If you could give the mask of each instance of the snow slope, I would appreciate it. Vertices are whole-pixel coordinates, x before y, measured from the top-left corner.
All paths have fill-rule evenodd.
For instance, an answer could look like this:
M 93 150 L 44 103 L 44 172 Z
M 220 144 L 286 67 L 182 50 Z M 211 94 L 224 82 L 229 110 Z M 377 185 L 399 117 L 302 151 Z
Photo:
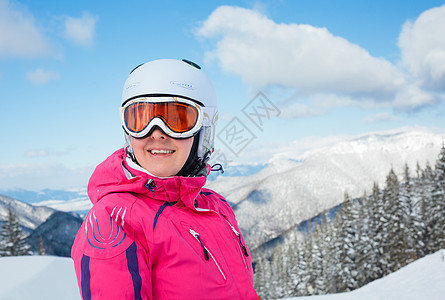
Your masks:
M 445 299 L 445 249 L 442 250 L 418 260 L 390 275 L 370 283 L 362 288 L 346 293 L 318 296 L 289 298 L 288 300 L 304 299 L 317 300 L 350 300 L 354 299 L 367 300 L 397 300 L 401 299 L 406 300 L 441 300 Z
M 72 260 L 68 258 L 55 257 L 51 256 L 26 256 L 22 257 L 0 257 L 0 300 L 20 300 L 24 299 L 41 300 L 58 300 L 62 299 L 67 300 L 80 300 L 80 295 L 78 289 Z
M 0 257 L 0 300 L 19 300 L 26 299 L 41 300 L 63 300 L 80 299 L 73 266 L 72 259 L 48 256 L 27 256 L 23 257 Z M 312 300 L 348 300 L 352 299 L 369 300 L 421 300 L 425 299 L 432 300 L 445 299 L 445 248 L 433 254 L 418 260 L 394 273 L 373 282 L 357 290 L 347 293 L 319 296 L 292 298 L 287 300 L 307 299 Z

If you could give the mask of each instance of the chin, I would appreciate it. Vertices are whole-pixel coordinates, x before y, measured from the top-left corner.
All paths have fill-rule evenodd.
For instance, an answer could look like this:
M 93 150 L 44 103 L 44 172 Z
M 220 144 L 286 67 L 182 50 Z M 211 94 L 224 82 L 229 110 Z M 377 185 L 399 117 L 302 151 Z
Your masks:
M 157 177 L 169 177 L 173 176 L 177 174 L 177 172 L 175 173 L 163 171 L 152 171 L 148 170 L 150 174 L 151 174 Z

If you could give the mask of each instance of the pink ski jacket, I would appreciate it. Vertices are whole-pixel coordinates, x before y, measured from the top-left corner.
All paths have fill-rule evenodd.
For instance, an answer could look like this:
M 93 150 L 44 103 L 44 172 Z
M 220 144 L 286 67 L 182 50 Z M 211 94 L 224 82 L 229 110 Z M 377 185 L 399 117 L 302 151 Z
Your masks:
M 71 253 L 74 264 L 81 296 L 83 300 L 96 299 L 195 299 L 259 299 L 253 287 L 253 275 L 250 254 L 240 233 L 232 209 L 224 198 L 211 190 L 203 188 L 206 181 L 205 177 L 184 177 L 158 178 L 132 168 L 127 164 L 125 151 L 121 148 L 97 167 L 90 180 L 88 187 L 88 194 L 93 204 L 77 234 Z

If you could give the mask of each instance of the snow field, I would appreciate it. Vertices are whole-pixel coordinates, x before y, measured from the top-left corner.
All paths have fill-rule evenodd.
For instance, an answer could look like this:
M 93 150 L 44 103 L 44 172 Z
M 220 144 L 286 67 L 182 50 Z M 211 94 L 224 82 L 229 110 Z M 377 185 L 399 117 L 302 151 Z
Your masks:
M 288 298 L 287 300 L 309 299 L 314 300 L 402 300 L 441 300 L 445 299 L 445 249 L 442 250 L 418 260 L 383 278 L 374 281 L 363 287 L 351 292 L 345 293 L 317 296 Z
M 25 299 L 40 300 L 58 300 L 62 299 L 67 300 L 80 300 L 80 295 L 78 288 L 73 263 L 70 258 L 50 256 L 21 256 L 17 257 L 0 257 L 0 300 L 21 300 Z

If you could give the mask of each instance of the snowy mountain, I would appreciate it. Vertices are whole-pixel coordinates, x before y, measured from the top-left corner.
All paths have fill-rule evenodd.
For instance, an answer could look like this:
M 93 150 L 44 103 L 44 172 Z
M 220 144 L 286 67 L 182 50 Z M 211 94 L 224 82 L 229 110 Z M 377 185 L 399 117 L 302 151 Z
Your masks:
M 27 242 L 31 245 L 31 249 L 34 253 L 38 253 L 40 240 L 41 238 L 42 240 L 46 255 L 53 255 L 70 257 L 71 252 L 71 248 L 78 230 L 84 220 L 79 217 L 70 213 L 57 211 L 53 214 L 27 237 Z
M 19 300 L 23 299 L 44 300 L 63 300 L 80 299 L 72 259 L 49 256 L 26 256 L 24 257 L 0 257 L 0 270 L 8 270 L 8 272 L 0 272 L 0 281 L 2 285 L 0 292 L 0 299 Z M 309 300 L 346 300 L 350 299 L 373 300 L 420 300 L 424 299 L 433 300 L 443 299 L 445 291 L 445 250 L 442 250 L 418 260 L 392 274 L 371 283 L 357 290 L 347 293 L 320 296 L 304 297 Z M 290 300 L 295 300 L 301 298 L 291 298 Z
M 38 227 L 42 223 L 52 214 L 54 213 L 54 209 L 46 207 L 39 207 L 35 206 L 4 196 L 0 195 L 0 224 L 5 220 L 8 213 L 8 207 L 10 206 L 17 216 L 20 225 L 26 233 L 29 233 Z
M 253 249 L 274 238 L 287 229 L 341 203 L 346 192 L 353 197 L 360 197 L 366 189 L 370 192 L 373 182 L 377 182 L 383 187 L 386 176 L 392 167 L 396 173 L 401 173 L 406 162 L 413 173 L 417 162 L 423 167 L 428 160 L 433 166 L 444 140 L 445 132 L 434 132 L 430 130 L 412 128 L 389 132 L 367 134 L 334 143 L 322 148 L 308 151 L 292 159 L 287 159 L 282 155 L 257 173 L 246 177 L 230 177 L 220 176 L 216 180 L 208 182 L 206 186 L 224 195 L 232 205 L 248 245 Z
M 5 195 L 11 198 L 17 199 L 23 202 L 29 203 L 35 206 L 46 206 L 58 210 L 68 212 L 76 212 L 80 214 L 83 214 L 90 209 L 92 205 L 87 195 L 86 188 L 75 190 L 60 190 L 44 189 L 40 191 L 30 191 L 22 189 L 12 189 L 0 190 L 0 194 Z
M 36 206 L 14 199 L 0 195 L 0 228 L 7 216 L 9 206 L 16 216 L 24 234 L 27 235 L 27 243 L 31 245 L 31 249 L 34 253 L 38 253 L 39 247 L 40 237 L 42 237 L 44 246 L 47 254 L 52 255 L 69 256 L 72 245 L 76 234 L 83 220 L 75 214 L 62 212 L 53 209 L 48 207 Z

